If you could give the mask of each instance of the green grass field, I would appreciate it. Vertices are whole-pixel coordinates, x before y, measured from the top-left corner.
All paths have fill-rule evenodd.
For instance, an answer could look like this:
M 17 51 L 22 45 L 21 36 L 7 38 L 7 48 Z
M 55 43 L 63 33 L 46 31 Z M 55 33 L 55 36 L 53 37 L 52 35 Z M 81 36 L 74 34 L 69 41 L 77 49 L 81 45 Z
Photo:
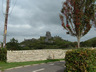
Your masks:
M 37 64 L 44 63 L 53 62 L 63 60 L 65 59 L 55 59 L 53 60 L 49 60 L 37 61 L 24 62 L 14 62 L 10 63 L 0 62 L 0 70 L 2 70 L 15 67 L 27 65 Z

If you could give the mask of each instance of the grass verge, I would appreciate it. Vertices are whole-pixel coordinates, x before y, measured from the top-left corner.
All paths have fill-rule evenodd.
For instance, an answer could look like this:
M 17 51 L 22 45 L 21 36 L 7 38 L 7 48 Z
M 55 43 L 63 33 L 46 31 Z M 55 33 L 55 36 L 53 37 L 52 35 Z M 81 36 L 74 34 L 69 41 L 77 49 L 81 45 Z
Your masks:
M 7 68 L 12 68 L 20 66 L 30 65 L 43 63 L 53 62 L 63 60 L 65 59 L 52 59 L 48 60 L 36 61 L 24 62 L 14 62 L 10 63 L 0 62 L 0 70 L 9 69 Z

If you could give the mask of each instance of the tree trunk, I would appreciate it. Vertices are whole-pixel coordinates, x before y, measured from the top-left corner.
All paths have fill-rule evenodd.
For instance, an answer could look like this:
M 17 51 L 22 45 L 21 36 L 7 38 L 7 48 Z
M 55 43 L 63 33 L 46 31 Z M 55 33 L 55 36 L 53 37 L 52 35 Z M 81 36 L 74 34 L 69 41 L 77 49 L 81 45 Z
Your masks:
M 80 36 L 77 36 L 77 40 L 78 48 L 80 48 Z

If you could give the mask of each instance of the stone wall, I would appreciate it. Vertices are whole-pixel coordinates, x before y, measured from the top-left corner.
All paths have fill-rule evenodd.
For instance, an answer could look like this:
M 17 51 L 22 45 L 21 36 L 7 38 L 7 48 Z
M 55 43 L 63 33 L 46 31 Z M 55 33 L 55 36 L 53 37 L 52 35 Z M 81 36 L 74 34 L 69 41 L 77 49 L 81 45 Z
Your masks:
M 18 62 L 31 61 L 45 60 L 50 59 L 63 59 L 65 56 L 65 54 L 67 50 L 57 49 L 50 49 L 52 50 L 48 49 L 50 50 L 47 49 L 45 50 L 28 50 L 14 51 L 8 51 L 7 54 L 7 62 Z

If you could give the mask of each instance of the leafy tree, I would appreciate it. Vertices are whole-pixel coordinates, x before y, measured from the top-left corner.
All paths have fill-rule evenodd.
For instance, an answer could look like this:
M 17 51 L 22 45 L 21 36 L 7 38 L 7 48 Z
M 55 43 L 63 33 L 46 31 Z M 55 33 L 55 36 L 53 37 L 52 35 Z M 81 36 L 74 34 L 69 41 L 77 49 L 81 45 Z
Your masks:
M 13 38 L 9 41 L 12 43 L 19 43 L 17 42 L 19 41 L 14 38 Z
M 67 0 L 63 3 L 63 7 L 61 11 L 60 18 L 61 19 L 63 28 L 67 30 L 68 31 L 67 34 L 69 34 L 73 36 L 76 36 L 77 37 L 78 45 L 78 49 L 80 46 L 80 38 L 88 33 L 91 28 L 91 25 L 93 22 L 94 15 L 95 11 L 94 10 L 95 0 Z
M 10 40 L 11 41 L 7 43 L 7 49 L 10 50 L 19 50 L 20 48 L 18 41 L 19 40 L 17 40 L 13 38 Z

